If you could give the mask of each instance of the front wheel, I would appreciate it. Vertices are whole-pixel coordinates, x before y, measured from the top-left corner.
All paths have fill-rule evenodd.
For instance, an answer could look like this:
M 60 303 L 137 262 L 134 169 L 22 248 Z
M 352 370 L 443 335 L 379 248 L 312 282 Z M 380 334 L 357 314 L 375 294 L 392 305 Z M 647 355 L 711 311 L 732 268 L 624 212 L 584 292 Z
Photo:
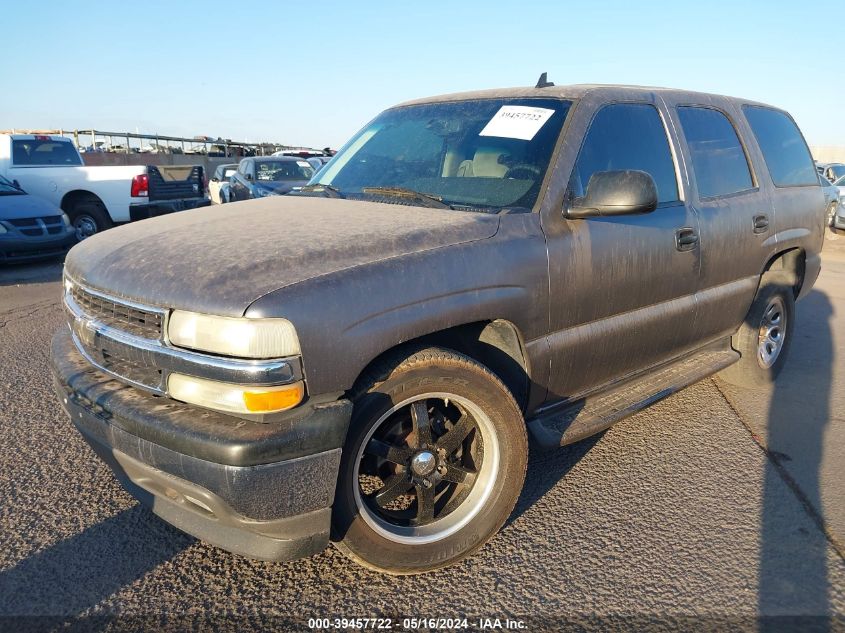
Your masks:
M 468 357 L 447 349 L 429 348 L 386 364 L 371 375 L 357 398 L 348 440 L 342 458 L 333 517 L 333 533 L 337 546 L 354 560 L 370 568 L 393 574 L 420 573 L 453 564 L 478 549 L 498 531 L 512 510 L 522 488 L 527 462 L 527 440 L 524 419 L 511 393 L 490 370 Z
M 785 363 L 792 337 L 795 319 L 795 300 L 793 288 L 786 279 L 774 273 L 767 273 L 763 277 L 755 299 L 743 324 L 732 339 L 732 345 L 741 355 L 741 360 L 719 373 L 725 380 L 739 386 L 755 388 L 765 387 L 774 381 Z

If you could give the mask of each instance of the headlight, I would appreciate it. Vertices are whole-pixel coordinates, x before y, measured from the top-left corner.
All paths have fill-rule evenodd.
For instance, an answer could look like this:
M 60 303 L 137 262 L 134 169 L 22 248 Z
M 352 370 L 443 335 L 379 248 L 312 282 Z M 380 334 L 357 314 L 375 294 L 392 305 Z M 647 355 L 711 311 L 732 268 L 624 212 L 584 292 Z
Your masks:
M 168 377 L 168 394 L 174 399 L 188 403 L 226 412 L 248 414 L 277 412 L 292 408 L 301 402 L 304 396 L 304 385 L 300 382 L 282 386 L 262 387 L 236 385 L 207 380 L 174 373 Z
M 294 326 L 288 320 L 280 318 L 256 319 L 222 317 L 175 310 L 170 315 L 168 329 L 169 340 L 175 346 L 240 358 L 265 359 L 299 355 L 301 350 Z
M 256 186 L 254 189 L 254 193 L 255 197 L 264 197 L 276 194 L 273 190 L 261 187 Z
M 7 229 L 4 227 L 2 223 L 0 223 L 0 235 L 7 233 Z
M 71 227 L 71 222 L 69 216 L 65 213 L 62 214 L 62 219 L 66 227 L 69 228 Z

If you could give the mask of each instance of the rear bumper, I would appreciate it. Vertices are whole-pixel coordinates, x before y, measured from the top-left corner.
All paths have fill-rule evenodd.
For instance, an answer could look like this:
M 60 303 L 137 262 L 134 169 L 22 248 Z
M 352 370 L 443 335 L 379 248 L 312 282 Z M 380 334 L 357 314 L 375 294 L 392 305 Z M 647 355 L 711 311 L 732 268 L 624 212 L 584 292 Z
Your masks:
M 130 204 L 130 221 L 136 221 L 180 211 L 209 206 L 212 202 L 207 198 L 194 198 L 153 201 L 142 203 L 136 203 Z
M 69 231 L 59 236 L 41 237 L 29 237 L 11 234 L 0 234 L 0 262 L 12 262 L 19 263 L 63 256 L 76 242 L 76 237 L 74 231 Z
M 165 398 L 144 394 L 95 370 L 77 352 L 65 328 L 53 338 L 51 357 L 55 388 L 71 420 L 92 448 L 111 468 L 125 489 L 170 524 L 200 539 L 241 555 L 265 560 L 288 560 L 321 552 L 329 542 L 331 511 L 343 440 L 352 410 L 348 400 L 315 407 L 289 422 L 252 423 L 196 409 Z M 326 429 L 326 423 L 339 431 L 311 438 L 312 429 Z

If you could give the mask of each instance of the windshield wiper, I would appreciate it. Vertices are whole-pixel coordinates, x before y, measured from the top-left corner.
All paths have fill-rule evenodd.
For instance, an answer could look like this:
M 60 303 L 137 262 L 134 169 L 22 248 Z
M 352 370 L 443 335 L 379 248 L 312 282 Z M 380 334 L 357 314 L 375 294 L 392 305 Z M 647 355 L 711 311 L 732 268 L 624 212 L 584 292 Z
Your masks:
M 317 184 L 313 185 L 307 185 L 300 188 L 296 193 L 300 192 L 311 193 L 324 193 L 326 197 L 335 198 L 345 198 L 344 194 L 337 188 L 331 185 L 321 184 Z
M 362 193 L 413 199 L 423 202 L 425 207 L 436 208 L 453 209 L 453 205 L 444 202 L 442 198 L 432 195 L 415 191 L 411 189 L 399 187 L 363 187 Z

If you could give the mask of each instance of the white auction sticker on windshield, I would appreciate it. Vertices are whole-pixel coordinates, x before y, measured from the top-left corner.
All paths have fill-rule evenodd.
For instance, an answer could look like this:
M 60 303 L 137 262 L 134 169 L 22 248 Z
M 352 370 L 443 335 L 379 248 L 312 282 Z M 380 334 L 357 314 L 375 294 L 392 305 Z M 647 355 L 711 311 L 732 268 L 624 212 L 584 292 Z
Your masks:
M 479 136 L 488 136 L 526 140 L 531 140 L 554 113 L 552 109 L 524 106 L 506 105 L 501 107 L 480 133 Z

